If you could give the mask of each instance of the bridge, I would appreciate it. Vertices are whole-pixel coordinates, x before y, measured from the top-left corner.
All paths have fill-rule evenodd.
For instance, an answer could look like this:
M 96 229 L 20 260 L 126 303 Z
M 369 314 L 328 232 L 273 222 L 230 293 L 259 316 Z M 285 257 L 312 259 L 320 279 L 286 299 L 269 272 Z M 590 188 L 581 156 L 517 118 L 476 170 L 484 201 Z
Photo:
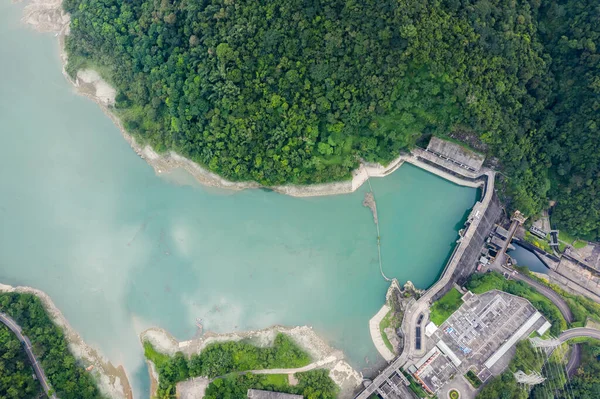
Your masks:
M 0 312 L 0 321 L 8 327 L 17 337 L 22 344 L 24 349 L 25 350 L 36 375 L 38 380 L 42 386 L 46 395 L 52 399 L 57 399 L 56 394 L 50 394 L 51 388 L 44 372 L 37 360 L 32 350 L 32 346 L 29 338 L 22 334 L 22 329 L 10 316 Z
M 506 252 L 516 232 L 517 228 L 525 222 L 526 219 L 517 209 L 511 218 L 511 225 L 508 231 L 506 239 L 502 247 L 496 256 L 494 260 L 494 265 L 501 266 L 505 264 L 506 256 Z

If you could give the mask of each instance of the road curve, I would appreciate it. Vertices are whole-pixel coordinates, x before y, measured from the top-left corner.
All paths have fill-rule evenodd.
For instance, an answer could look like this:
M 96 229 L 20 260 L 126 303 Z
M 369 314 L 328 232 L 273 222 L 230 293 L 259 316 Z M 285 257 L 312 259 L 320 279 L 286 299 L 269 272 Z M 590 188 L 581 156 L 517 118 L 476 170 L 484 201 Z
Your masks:
M 567 364 L 566 369 L 569 377 L 571 377 L 581 362 L 581 351 L 580 344 L 574 344 L 571 348 L 571 352 L 570 357 Z
M 0 312 L 0 321 L 8 327 L 18 338 L 23 345 L 34 371 L 44 390 L 47 396 L 53 399 L 57 399 L 55 394 L 50 395 L 51 388 L 44 372 L 33 353 L 31 343 L 28 337 L 24 336 L 22 333 L 21 327 L 9 316 Z
M 584 327 L 579 327 L 563 331 L 558 338 L 560 342 L 565 342 L 570 339 L 582 337 L 592 338 L 600 340 L 600 330 L 594 328 Z
M 582 337 L 590 338 L 594 338 L 600 340 L 600 330 L 592 328 L 580 327 L 582 328 L 574 328 L 564 331 L 558 338 L 560 342 L 565 342 L 570 339 Z M 570 357 L 566 367 L 568 375 L 571 376 L 580 363 L 580 359 L 581 355 L 580 350 L 580 345 L 575 343 L 572 348 Z
M 516 280 L 522 281 L 526 283 L 531 286 L 539 292 L 546 297 L 556 305 L 567 322 L 570 323 L 574 321 L 573 315 L 568 305 L 564 299 L 556 292 L 550 288 L 539 282 L 527 276 L 520 273 L 515 274 L 510 276 Z

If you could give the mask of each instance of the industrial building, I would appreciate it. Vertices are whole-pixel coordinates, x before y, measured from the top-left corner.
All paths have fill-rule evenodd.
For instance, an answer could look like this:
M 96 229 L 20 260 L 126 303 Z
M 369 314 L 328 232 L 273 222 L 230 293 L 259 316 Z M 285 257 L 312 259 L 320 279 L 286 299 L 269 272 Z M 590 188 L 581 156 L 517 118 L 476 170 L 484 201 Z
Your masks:
M 462 296 L 463 304 L 439 327 L 430 322 L 425 329 L 425 335 L 430 338 L 426 341 L 431 347 L 426 354 L 407 368 L 429 393 L 435 393 L 452 380 L 465 374 L 471 369 L 481 381 L 486 381 L 490 376 L 499 374 L 505 369 L 511 356 L 510 351 L 518 341 L 528 336 L 533 330 L 542 335 L 549 329 L 550 323 L 525 299 L 497 290 L 493 290 L 479 295 L 468 292 Z

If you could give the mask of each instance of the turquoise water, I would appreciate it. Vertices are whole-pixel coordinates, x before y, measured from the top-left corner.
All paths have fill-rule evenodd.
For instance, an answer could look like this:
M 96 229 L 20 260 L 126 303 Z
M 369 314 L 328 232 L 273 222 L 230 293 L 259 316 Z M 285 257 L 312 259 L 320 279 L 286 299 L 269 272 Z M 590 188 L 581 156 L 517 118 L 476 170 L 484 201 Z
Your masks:
M 526 266 L 532 271 L 537 273 L 541 273 L 548 274 L 549 268 L 545 266 L 543 262 L 532 252 L 516 244 L 515 245 L 515 250 L 509 251 L 508 253 L 511 257 L 517 261 L 517 266 Z
M 94 103 L 75 94 L 61 74 L 57 42 L 53 35 L 37 34 L 19 23 L 22 6 L 0 2 L 0 74 L 2 78 L 0 102 L 0 137 L 4 151 L 0 160 L 0 282 L 32 286 L 47 292 L 84 339 L 101 350 L 112 362 L 125 364 L 138 397 L 147 397 L 148 381 L 137 334 L 151 326 L 165 327 L 181 340 L 194 337 L 196 317 L 203 317 L 206 329 L 221 332 L 267 327 L 275 323 L 287 325 L 311 324 L 331 345 L 344 350 L 353 365 L 360 370 L 380 360 L 368 334 L 368 320 L 382 305 L 388 285 L 379 274 L 374 223 L 369 210 L 361 205 L 366 186 L 354 194 L 331 197 L 298 199 L 258 190 L 233 193 L 196 186 L 183 171 L 169 177 L 157 177 L 151 168 L 134 153 L 111 122 Z M 402 166 L 394 175 L 372 181 L 378 203 L 385 274 L 424 288 L 433 283 L 447 259 L 467 211 L 475 203 L 478 191 L 452 184 L 411 166 Z

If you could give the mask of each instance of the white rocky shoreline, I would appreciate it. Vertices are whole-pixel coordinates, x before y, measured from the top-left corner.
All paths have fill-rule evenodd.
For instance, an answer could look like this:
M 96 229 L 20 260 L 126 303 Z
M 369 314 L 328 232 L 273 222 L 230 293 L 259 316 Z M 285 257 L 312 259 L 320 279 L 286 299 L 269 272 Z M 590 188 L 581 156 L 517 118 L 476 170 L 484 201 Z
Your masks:
M 15 287 L 8 285 L 0 284 L 0 293 L 8 293 L 31 294 L 37 296 L 41 301 L 45 309 L 54 323 L 63 329 L 71 352 L 85 367 L 93 366 L 91 372 L 95 379 L 101 392 L 111 398 L 118 399 L 132 399 L 133 395 L 125 369 L 120 365 L 115 367 L 112 363 L 105 358 L 94 348 L 86 344 L 80 335 L 75 331 L 61 312 L 46 293 L 40 290 L 29 287 L 19 286 Z
M 63 75 L 76 89 L 77 93 L 86 96 L 98 104 L 106 115 L 112 120 L 119 129 L 126 140 L 138 155 L 144 159 L 159 174 L 169 173 L 175 169 L 184 169 L 203 185 L 232 190 L 239 190 L 264 187 L 256 182 L 234 182 L 227 180 L 173 151 L 159 154 L 148 145 L 141 145 L 127 132 L 117 116 L 112 112 L 111 108 L 115 101 L 116 90 L 103 80 L 98 73 L 92 70 L 78 71 L 75 81 L 66 72 L 68 57 L 64 45 L 64 37 L 69 34 L 70 16 L 62 10 L 62 0 L 31 0 L 24 10 L 22 21 L 40 32 L 54 33 L 58 38 L 60 45 L 60 55 L 63 66 Z M 369 177 L 382 177 L 390 174 L 400 167 L 405 159 L 401 156 L 386 166 L 378 164 L 364 163 L 352 173 L 352 178 L 348 180 L 330 183 L 307 185 L 287 185 L 266 187 L 282 194 L 298 197 L 320 196 L 344 194 L 354 192 L 366 182 Z

